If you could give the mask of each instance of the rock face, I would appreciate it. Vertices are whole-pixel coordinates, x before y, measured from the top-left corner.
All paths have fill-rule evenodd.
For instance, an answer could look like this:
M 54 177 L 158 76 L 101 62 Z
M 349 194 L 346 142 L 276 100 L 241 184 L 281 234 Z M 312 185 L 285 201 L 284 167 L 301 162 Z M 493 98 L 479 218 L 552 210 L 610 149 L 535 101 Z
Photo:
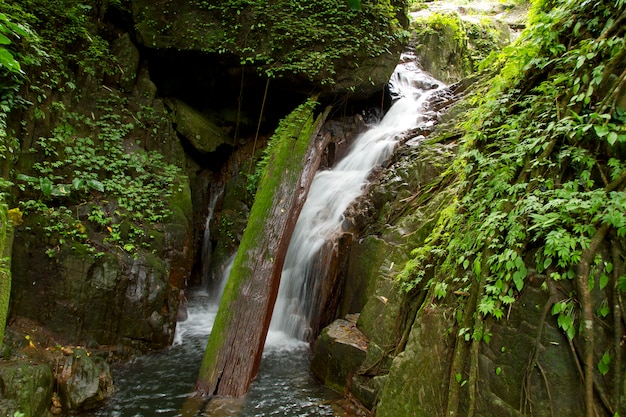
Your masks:
M 614 278 L 622 274 L 623 238 L 604 234 L 616 226 L 593 219 L 592 246 L 581 245 L 580 257 L 555 266 L 551 258 L 541 265 L 537 260 L 553 235 L 566 228 L 552 232 L 551 211 L 533 222 L 523 219 L 527 213 L 511 207 L 529 207 L 547 192 L 542 186 L 533 195 L 526 186 L 553 178 L 551 170 L 525 169 L 538 162 L 560 170 L 558 149 L 570 151 L 569 137 L 535 125 L 535 109 L 543 109 L 546 123 L 561 123 L 558 93 L 540 95 L 545 107 L 534 102 L 531 110 L 518 120 L 519 102 L 536 99 L 534 88 L 544 88 L 543 77 L 558 67 L 565 78 L 587 72 L 569 54 L 587 60 L 579 45 L 603 45 L 607 37 L 623 37 L 624 26 L 613 22 L 624 11 L 607 2 L 603 12 L 611 30 L 599 29 L 577 34 L 564 24 L 578 18 L 584 21 L 592 9 L 589 4 L 577 9 L 563 1 L 548 26 L 539 25 L 539 33 L 525 32 L 526 47 L 538 52 L 529 57 L 518 73 L 497 79 L 508 87 L 491 89 L 493 101 L 474 114 L 479 120 L 466 136 L 467 123 L 453 121 L 469 104 L 458 104 L 428 139 L 408 140 L 407 145 L 421 143 L 415 151 L 406 145 L 368 191 L 368 195 L 350 213 L 365 220 L 352 248 L 346 279 L 346 302 L 341 313 L 361 311 L 357 327 L 369 340 L 365 361 L 354 370 L 359 382 L 350 386 L 350 394 L 375 410 L 377 417 L 426 416 L 612 415 L 623 406 L 623 311 L 619 305 L 606 309 L 622 293 L 609 285 L 617 252 L 620 258 Z M 599 93 L 578 106 L 581 110 L 595 109 L 596 103 L 608 103 L 602 111 L 622 113 L 616 106 L 621 102 L 624 51 L 594 56 L 594 66 L 610 68 L 601 77 L 610 97 Z M 543 150 L 514 165 L 503 146 L 507 133 L 519 140 L 509 143 L 514 153 L 528 140 L 533 142 L 538 131 L 546 134 Z M 491 235 L 481 228 L 499 216 L 519 222 L 522 238 L 510 252 L 518 256 L 517 265 L 500 256 L 508 250 L 498 240 L 510 242 L 516 227 L 496 222 Z M 617 186 L 623 193 L 624 179 L 616 181 L 590 181 L 583 193 L 596 192 L 605 198 Z M 561 58 L 553 58 L 542 43 L 546 28 L 559 38 L 558 48 L 569 51 Z M 586 172 L 572 169 L 556 189 L 561 192 L 585 177 Z M 482 204 L 489 209 L 475 224 L 469 221 Z M 596 265 L 611 265 L 600 282 L 603 273 L 588 267 L 593 257 Z M 501 184 L 523 187 L 516 196 L 500 189 Z M 581 135 L 590 142 L 581 141 L 577 146 L 601 143 L 600 137 Z M 492 191 L 502 197 L 501 204 L 482 196 Z M 540 226 L 551 230 L 549 238 L 534 235 Z M 478 187 L 484 175 L 494 179 L 485 188 Z M 453 155 L 459 143 L 466 149 L 458 160 Z M 319 350 L 324 353 L 330 344 L 321 338 Z M 505 281 L 507 298 L 496 289 Z M 488 170 L 497 159 L 502 170 Z M 613 133 L 624 132 L 622 119 Z M 501 98 L 509 94 L 511 101 L 501 105 Z M 498 267 L 512 274 L 497 276 Z M 493 292 L 501 297 L 489 306 Z M 374 403 L 366 388 L 374 389 Z M 471 261 L 465 256 L 477 248 Z M 458 170 L 443 167 L 453 162 Z M 504 178 L 506 170 L 512 172 L 511 178 Z M 550 197 L 538 207 L 552 203 Z M 488 308 L 502 309 L 492 314 Z
M 165 0 L 154 1 L 132 0 L 132 16 L 135 26 L 135 37 L 142 46 L 159 51 L 182 51 L 197 54 L 213 54 L 218 61 L 234 68 L 243 63 L 258 73 L 275 74 L 288 78 L 287 83 L 293 91 L 309 92 L 312 87 L 326 93 L 368 95 L 381 89 L 385 85 L 397 62 L 402 45 L 402 26 L 406 24 L 405 2 L 401 0 L 385 0 L 376 5 L 363 2 L 360 11 L 350 10 L 347 2 L 322 1 L 312 2 L 306 1 L 295 3 L 282 0 L 259 2 L 236 1 L 227 3 L 195 2 L 178 3 Z

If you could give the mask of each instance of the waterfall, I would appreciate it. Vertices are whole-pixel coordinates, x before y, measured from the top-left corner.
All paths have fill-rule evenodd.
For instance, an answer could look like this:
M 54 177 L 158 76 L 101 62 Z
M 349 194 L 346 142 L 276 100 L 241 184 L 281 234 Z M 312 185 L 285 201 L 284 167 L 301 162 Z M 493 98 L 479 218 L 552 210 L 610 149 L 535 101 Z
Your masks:
M 206 219 L 201 249 L 201 288 L 208 293 L 211 286 L 212 288 L 211 275 L 212 253 L 213 248 L 211 241 L 210 224 L 213 219 L 217 202 L 224 192 L 224 188 L 223 184 L 219 184 L 211 189 L 213 195 L 210 200 Z
M 287 252 L 278 296 L 270 328 L 274 332 L 283 332 L 286 336 L 304 340 L 309 337 L 311 321 L 316 299 L 319 295 L 315 293 L 318 286 L 314 280 L 325 271 L 325 260 L 320 260 L 318 255 L 321 247 L 340 232 L 345 210 L 362 193 L 370 171 L 389 158 L 403 132 L 430 122 L 427 113 L 426 102 L 434 93 L 444 88 L 443 84 L 418 68 L 413 55 L 404 54 L 389 82 L 389 89 L 394 102 L 380 122 L 356 138 L 346 156 L 331 169 L 318 172 L 313 181 L 305 204 L 299 217 Z

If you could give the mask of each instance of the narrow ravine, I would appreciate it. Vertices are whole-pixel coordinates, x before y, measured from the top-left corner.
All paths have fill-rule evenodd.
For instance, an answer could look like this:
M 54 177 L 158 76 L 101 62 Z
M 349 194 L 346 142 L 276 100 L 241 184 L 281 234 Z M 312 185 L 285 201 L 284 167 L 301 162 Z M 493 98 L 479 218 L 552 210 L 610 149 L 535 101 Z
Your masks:
M 411 55 L 404 55 L 390 82 L 390 92 L 394 101 L 389 111 L 381 120 L 356 139 L 347 155 L 334 168 L 317 172 L 288 250 L 276 307 L 266 342 L 260 369 L 247 394 L 240 400 L 214 400 L 191 407 L 195 416 L 231 416 L 246 417 L 281 416 L 292 417 L 349 415 L 340 405 L 342 396 L 322 386 L 310 373 L 309 323 L 316 310 L 314 289 L 319 276 L 316 256 L 319 248 L 341 230 L 344 210 L 363 192 L 370 171 L 388 158 L 404 132 L 431 122 L 432 117 L 426 117 L 428 97 L 446 87 L 419 69 Z M 216 296 L 202 289 L 189 295 L 187 320 L 178 323 L 174 345 L 162 352 L 140 357 L 115 369 L 116 395 L 94 415 L 120 417 L 189 415 L 186 411 L 197 373 L 217 311 Z M 232 258 L 222 266 L 225 281 L 232 264 Z M 221 293 L 222 285 L 216 287 Z

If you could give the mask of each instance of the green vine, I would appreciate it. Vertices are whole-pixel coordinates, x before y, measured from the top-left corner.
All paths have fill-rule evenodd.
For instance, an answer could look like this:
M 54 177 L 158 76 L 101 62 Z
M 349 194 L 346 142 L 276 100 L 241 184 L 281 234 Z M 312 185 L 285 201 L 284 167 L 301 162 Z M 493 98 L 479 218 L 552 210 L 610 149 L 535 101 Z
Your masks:
M 473 314 L 478 320 L 469 325 L 467 320 L 459 332 L 459 343 L 488 341 L 488 319 L 503 319 L 531 277 L 543 280 L 544 291 L 553 291 L 552 282 L 569 281 L 574 290 L 556 298 L 551 311 L 568 338 L 582 337 L 587 415 L 593 412 L 593 372 L 596 367 L 605 374 L 611 354 L 620 346 L 608 348 L 608 356 L 594 357 L 593 317 L 608 317 L 610 290 L 626 279 L 614 273 L 614 257 L 607 249 L 620 243 L 626 234 L 626 168 L 625 164 L 626 112 L 618 104 L 626 82 L 626 45 L 623 0 L 593 6 L 587 2 L 561 0 L 536 3 L 531 14 L 529 27 L 515 45 L 484 65 L 501 68 L 487 88 L 474 96 L 476 109 L 465 124 L 466 133 L 460 157 L 448 174 L 456 178 L 459 189 L 454 214 L 444 213 L 440 221 L 448 232 L 432 234 L 427 251 L 419 249 L 406 271 L 438 267 L 440 271 L 430 287 L 438 299 L 455 297 L 464 315 Z M 458 408 L 458 384 L 452 384 L 447 415 L 456 415 Z M 406 272 L 405 288 L 415 287 L 421 274 Z M 452 366 L 455 373 L 462 371 L 463 352 Z

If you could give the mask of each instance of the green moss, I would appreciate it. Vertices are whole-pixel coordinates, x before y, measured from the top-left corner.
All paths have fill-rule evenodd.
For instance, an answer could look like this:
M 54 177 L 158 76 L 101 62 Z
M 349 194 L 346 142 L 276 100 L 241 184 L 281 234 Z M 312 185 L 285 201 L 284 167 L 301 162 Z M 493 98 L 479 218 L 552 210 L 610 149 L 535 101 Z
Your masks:
M 278 189 L 283 182 L 295 182 L 302 168 L 301 164 L 303 155 L 309 144 L 308 140 L 315 125 L 313 111 L 317 103 L 312 99 L 297 108 L 281 121 L 270 141 L 261 165 L 263 174 L 251 211 L 246 229 L 225 290 L 223 300 L 228 300 L 230 295 L 236 295 L 242 279 L 250 275 L 250 270 L 245 265 L 248 251 L 257 244 L 257 239 L 262 236 L 262 232 L 266 226 L 267 217 L 273 205 L 280 203 L 276 199 Z
M 292 184 L 296 182 L 302 170 L 302 159 L 308 148 L 311 135 L 318 122 L 314 116 L 314 110 L 317 104 L 314 99 L 309 99 L 282 120 L 271 139 L 263 162 L 263 172 L 246 228 L 221 299 L 218 313 L 209 339 L 200 371 L 199 381 L 204 380 L 216 381 L 216 375 L 209 374 L 219 371 L 219 353 L 226 338 L 225 332 L 233 320 L 231 304 L 235 303 L 240 292 L 241 285 L 252 276 L 251 264 L 256 261 L 249 256 L 253 248 L 259 246 L 259 239 L 268 239 L 268 222 L 271 208 L 282 203 L 278 200 L 286 197 L 278 192 L 282 183 Z M 262 255 L 272 262 L 275 255 L 267 252 Z
M 13 235 L 12 230 L 12 225 L 8 217 L 7 207 L 4 203 L 4 199 L 0 195 L 0 350 L 2 347 L 7 316 L 8 312 L 11 287 L 11 255 L 12 239 Z
M 463 22 L 457 13 L 433 13 L 426 17 L 416 19 L 412 22 L 411 27 L 416 46 L 416 51 L 421 58 L 421 63 L 425 70 L 431 73 L 437 78 L 445 82 L 457 81 L 472 72 L 472 67 L 468 50 L 468 37 Z
M 323 0 L 311 1 L 272 0 L 268 1 L 231 0 L 218 2 L 195 0 L 178 7 L 176 16 L 163 14 L 161 10 L 167 10 L 166 2 L 137 1 L 135 7 L 135 17 L 138 22 L 137 26 L 145 46 L 159 48 L 196 49 L 213 53 L 232 54 L 238 57 L 242 64 L 256 66 L 268 76 L 281 76 L 287 74 L 300 74 L 311 79 L 316 78 L 326 84 L 335 84 L 333 77 L 344 59 L 360 60 L 364 57 L 378 57 L 398 47 L 406 34 L 400 23 L 404 15 L 406 6 L 403 1 L 389 1 L 363 2 L 360 11 L 351 10 L 347 1 Z

